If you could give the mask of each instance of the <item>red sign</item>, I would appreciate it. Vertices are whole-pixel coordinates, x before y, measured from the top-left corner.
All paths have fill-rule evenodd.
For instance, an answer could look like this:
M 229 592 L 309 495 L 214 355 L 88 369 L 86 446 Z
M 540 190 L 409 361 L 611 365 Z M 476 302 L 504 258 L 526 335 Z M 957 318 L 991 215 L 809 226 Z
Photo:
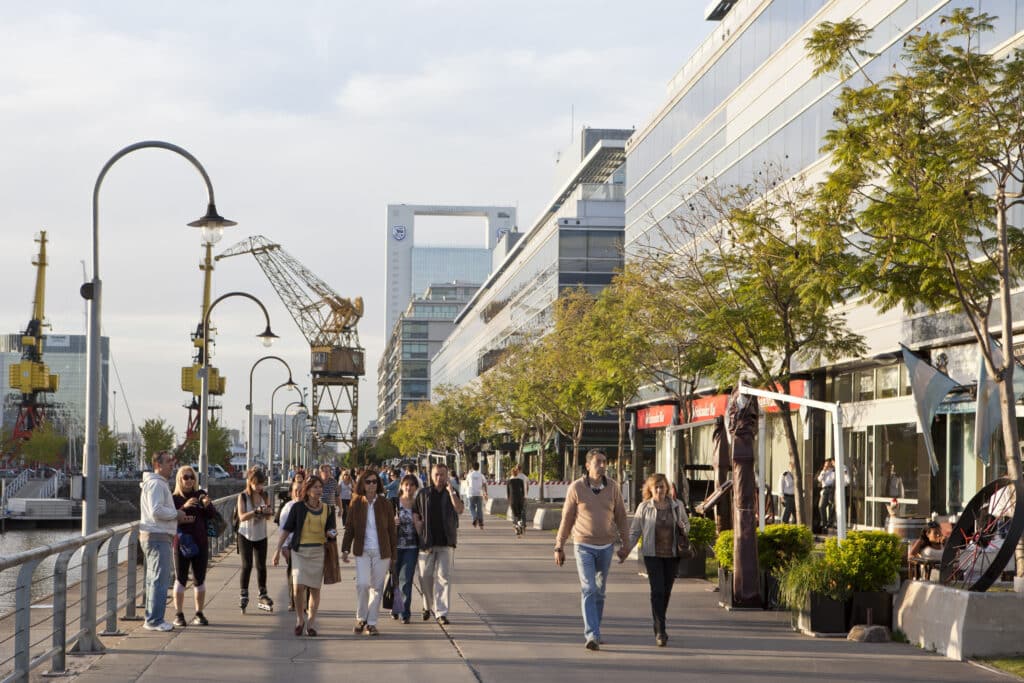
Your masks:
M 692 406 L 692 422 L 710 421 L 719 416 L 725 416 L 729 395 L 723 394 L 694 399 Z M 806 380 L 791 380 L 790 385 L 790 390 L 789 394 L 793 396 L 804 397 L 807 385 Z M 780 410 L 774 400 L 758 397 L 759 406 L 764 413 L 776 413 Z M 794 403 L 790 403 L 791 410 L 799 410 L 799 405 Z M 777 386 L 772 390 L 780 393 L 784 391 L 783 387 Z
M 637 413 L 637 418 L 636 423 L 637 429 L 644 429 L 663 428 L 675 424 L 676 405 L 672 404 L 651 406 L 641 409 Z

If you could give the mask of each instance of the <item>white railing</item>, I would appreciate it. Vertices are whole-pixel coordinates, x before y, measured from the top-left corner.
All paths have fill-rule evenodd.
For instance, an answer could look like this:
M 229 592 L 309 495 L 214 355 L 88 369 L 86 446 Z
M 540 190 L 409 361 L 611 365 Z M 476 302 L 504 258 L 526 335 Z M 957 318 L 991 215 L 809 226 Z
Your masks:
M 29 478 L 30 471 L 27 469 L 21 472 L 17 477 L 7 483 L 4 487 L 3 495 L 0 499 L 0 515 L 6 510 L 9 499 L 14 497 L 18 490 L 26 484 Z
M 64 478 L 63 472 L 57 471 L 53 476 L 49 478 L 43 486 L 39 489 L 37 498 L 56 498 Z

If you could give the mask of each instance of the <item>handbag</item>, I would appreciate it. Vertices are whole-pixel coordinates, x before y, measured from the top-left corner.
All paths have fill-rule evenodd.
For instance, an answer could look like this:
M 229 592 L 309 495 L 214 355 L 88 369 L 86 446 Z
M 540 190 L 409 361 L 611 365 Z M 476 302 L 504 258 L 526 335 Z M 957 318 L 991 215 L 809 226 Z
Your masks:
M 676 554 L 680 560 L 689 560 L 694 558 L 696 553 L 689 540 L 687 532 L 678 527 L 679 517 L 677 512 L 676 514 L 677 531 Z
M 384 609 L 392 610 L 394 606 L 395 596 L 393 572 L 389 571 L 385 580 L 384 590 L 383 591 L 381 604 Z
M 324 543 L 324 560 L 323 583 L 328 585 L 340 582 L 340 570 L 337 545 L 336 539 L 330 538 Z
M 177 534 L 177 539 L 178 551 L 184 558 L 189 559 L 197 556 L 200 551 L 198 545 L 190 533 L 178 531 Z

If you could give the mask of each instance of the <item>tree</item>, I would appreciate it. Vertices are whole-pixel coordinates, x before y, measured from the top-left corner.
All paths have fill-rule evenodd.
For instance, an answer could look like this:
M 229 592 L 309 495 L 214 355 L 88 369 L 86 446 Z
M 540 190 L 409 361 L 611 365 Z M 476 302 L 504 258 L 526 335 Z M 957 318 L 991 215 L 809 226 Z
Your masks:
M 231 439 L 229 430 L 221 425 L 217 419 L 213 419 L 208 423 L 207 446 L 208 466 L 219 465 L 225 467 L 229 466 L 231 455 Z M 195 438 L 188 441 L 185 445 L 181 456 L 198 465 L 199 460 L 199 439 Z
M 454 452 L 461 461 L 466 465 L 470 452 L 483 441 L 483 430 L 486 414 L 480 390 L 476 385 L 467 385 L 457 388 L 447 385 L 442 385 L 435 390 L 438 397 L 432 431 L 435 445 L 443 450 Z
M 741 374 L 754 385 L 788 392 L 795 365 L 811 366 L 825 360 L 863 354 L 864 339 L 849 330 L 843 313 L 836 308 L 847 289 L 840 286 L 820 287 L 821 280 L 836 284 L 846 262 L 842 254 L 817 252 L 805 224 L 815 207 L 799 178 L 785 179 L 779 168 L 768 164 L 751 184 L 722 188 L 712 181 L 699 188 L 668 225 L 658 225 L 656 241 L 638 248 L 638 259 L 662 281 L 675 283 L 673 295 L 688 303 L 675 313 L 695 336 L 698 347 L 715 351 L 706 372 L 722 386 L 733 386 Z M 806 503 L 798 444 L 788 402 L 776 401 L 786 438 L 796 489 L 798 523 L 804 521 Z
M 54 466 L 60 462 L 62 453 L 67 441 L 65 437 L 57 433 L 49 422 L 43 422 L 34 428 L 29 438 L 22 443 L 21 450 L 24 457 L 30 462 Z
M 118 443 L 117 438 L 109 426 L 105 425 L 101 425 L 98 434 L 98 440 L 99 460 L 102 465 L 114 465 Z
M 402 455 L 413 456 L 430 449 L 434 447 L 432 434 L 435 406 L 428 402 L 419 402 L 408 407 L 403 415 L 395 424 L 391 439 Z
M 1021 473 L 1013 384 L 1013 314 L 1010 292 L 1020 284 L 1024 234 L 1007 220 L 1010 209 L 1024 202 L 1024 51 L 1018 48 L 999 58 L 983 51 L 981 36 L 991 31 L 995 16 L 957 8 L 940 20 L 938 31 L 921 31 L 904 39 L 898 64 L 877 82 L 868 76 L 859 60 L 867 54 L 861 48 L 871 33 L 857 20 L 821 24 L 806 43 L 819 73 L 858 74 L 843 86 L 824 150 L 831 153 L 831 169 L 820 190 L 820 218 L 816 234 L 820 250 L 845 251 L 853 257 L 851 275 L 868 299 L 885 310 L 900 306 L 909 311 L 922 307 L 935 311 L 952 308 L 964 313 L 989 373 L 999 384 L 1004 455 L 1008 476 L 1020 479 Z M 992 327 L 1001 327 L 1002 359 L 996 358 L 989 343 Z M 1024 576 L 1024 540 L 1016 550 L 1018 576 Z
M 139 431 L 142 437 L 145 456 L 147 463 L 151 458 L 152 454 L 163 451 L 170 451 L 174 447 L 175 439 L 174 428 L 168 424 L 163 418 L 152 418 L 145 420 Z

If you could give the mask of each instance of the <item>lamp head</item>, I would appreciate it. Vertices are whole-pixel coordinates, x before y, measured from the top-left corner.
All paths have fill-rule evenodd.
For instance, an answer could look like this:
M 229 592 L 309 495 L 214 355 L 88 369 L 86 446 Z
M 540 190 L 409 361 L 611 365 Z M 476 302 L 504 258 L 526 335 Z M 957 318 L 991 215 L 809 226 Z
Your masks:
M 206 214 L 200 218 L 188 224 L 191 227 L 197 227 L 201 229 L 201 241 L 203 245 L 210 244 L 216 244 L 222 237 L 224 228 L 237 225 L 237 223 L 223 217 L 218 214 L 215 204 L 209 203 Z
M 263 345 L 268 348 L 272 346 L 273 340 L 278 338 L 278 336 L 272 332 L 268 325 L 262 333 L 258 336 L 262 341 Z

